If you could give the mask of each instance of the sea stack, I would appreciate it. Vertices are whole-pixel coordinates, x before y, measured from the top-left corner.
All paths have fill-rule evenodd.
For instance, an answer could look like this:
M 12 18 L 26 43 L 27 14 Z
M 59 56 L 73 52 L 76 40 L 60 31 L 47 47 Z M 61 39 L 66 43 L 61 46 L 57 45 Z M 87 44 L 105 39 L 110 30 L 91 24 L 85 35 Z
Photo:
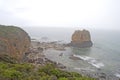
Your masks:
M 90 32 L 89 31 L 84 29 L 85 30 L 76 30 L 72 35 L 72 40 L 70 44 L 70 46 L 76 47 L 83 48 L 91 47 L 93 44 L 91 40 Z

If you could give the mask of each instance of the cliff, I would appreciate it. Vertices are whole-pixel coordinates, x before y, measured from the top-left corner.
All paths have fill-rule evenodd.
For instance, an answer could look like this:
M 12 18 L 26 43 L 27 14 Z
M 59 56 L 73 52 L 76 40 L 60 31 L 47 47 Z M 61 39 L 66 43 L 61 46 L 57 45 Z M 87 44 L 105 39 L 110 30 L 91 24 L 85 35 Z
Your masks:
M 22 61 L 23 57 L 25 54 L 25 52 L 27 52 L 30 46 L 30 38 L 26 32 L 22 29 L 14 26 L 8 26 L 0 25 L 0 54 L 2 54 L 10 56 L 18 60 L 18 61 Z
M 72 40 L 70 44 L 70 46 L 83 48 L 87 47 L 91 47 L 93 44 L 91 40 L 90 32 L 87 30 L 76 30 L 72 35 Z

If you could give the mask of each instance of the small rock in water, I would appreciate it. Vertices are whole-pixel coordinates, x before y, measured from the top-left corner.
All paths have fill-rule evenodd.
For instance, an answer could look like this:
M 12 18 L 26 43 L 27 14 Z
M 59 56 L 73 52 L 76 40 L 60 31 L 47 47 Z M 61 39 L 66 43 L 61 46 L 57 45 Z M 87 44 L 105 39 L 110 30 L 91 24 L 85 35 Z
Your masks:
M 63 56 L 63 53 L 62 53 L 58 56 Z

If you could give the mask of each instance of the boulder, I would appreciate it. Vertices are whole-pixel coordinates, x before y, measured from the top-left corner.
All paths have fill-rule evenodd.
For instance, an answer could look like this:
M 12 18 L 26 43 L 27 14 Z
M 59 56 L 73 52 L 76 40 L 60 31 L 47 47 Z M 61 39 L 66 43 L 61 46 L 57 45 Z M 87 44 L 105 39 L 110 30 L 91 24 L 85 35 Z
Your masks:
M 82 48 L 91 47 L 93 44 L 91 40 L 90 32 L 89 31 L 84 29 L 85 30 L 76 30 L 72 35 L 72 40 L 70 44 L 69 43 L 70 46 Z
M 29 36 L 23 29 L 13 26 L 8 26 L 0 25 L 0 54 L 3 54 L 8 55 L 18 60 L 18 61 L 22 61 L 23 59 L 23 57 L 28 50 L 30 46 L 31 41 Z

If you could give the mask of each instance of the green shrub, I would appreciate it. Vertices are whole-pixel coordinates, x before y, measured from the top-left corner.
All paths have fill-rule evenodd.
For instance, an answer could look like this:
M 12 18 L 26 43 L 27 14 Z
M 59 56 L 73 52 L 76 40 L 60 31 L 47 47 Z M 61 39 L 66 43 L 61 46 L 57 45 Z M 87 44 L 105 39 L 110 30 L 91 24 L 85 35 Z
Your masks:
M 2 74 L 3 78 L 13 79 L 17 80 L 15 79 L 18 79 L 22 77 L 22 73 L 13 69 L 7 69 L 5 70 L 4 70 Z
M 13 65 L 14 69 L 22 72 L 29 72 L 33 71 L 34 66 L 30 64 L 25 63 L 23 64 L 17 64 Z
M 57 80 L 68 80 L 68 78 L 62 77 Z
M 8 65 L 2 62 L 0 62 L 0 69 L 5 69 L 9 68 Z
M 20 64 L 16 64 L 18 63 L 14 64 L 2 62 L 0 62 L 0 80 L 95 80 L 95 79 L 87 77 L 85 77 L 77 73 L 73 72 L 71 72 L 63 71 L 57 68 L 52 64 L 47 64 L 44 66 L 35 67 L 34 65 L 28 63 Z

